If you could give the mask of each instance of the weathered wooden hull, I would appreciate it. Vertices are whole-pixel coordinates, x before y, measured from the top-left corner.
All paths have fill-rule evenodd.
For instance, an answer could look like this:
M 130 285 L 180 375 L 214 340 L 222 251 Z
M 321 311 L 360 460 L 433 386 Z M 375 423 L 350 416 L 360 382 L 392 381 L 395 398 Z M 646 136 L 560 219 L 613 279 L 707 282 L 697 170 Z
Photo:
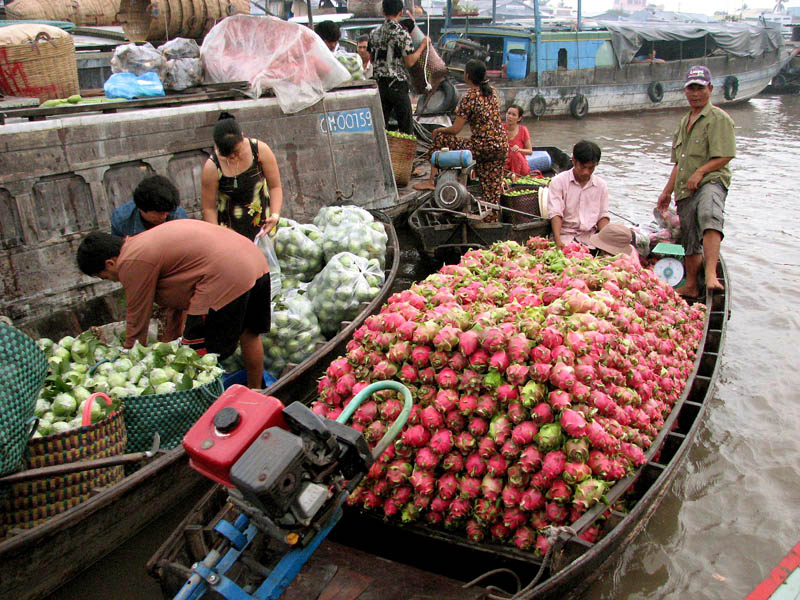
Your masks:
M 24 530 L 0 543 L 0 598 L 19 600 L 37 600 L 44 597 L 131 537 L 140 529 L 192 493 L 208 486 L 208 481 L 190 468 L 183 447 L 179 446 L 160 457 L 111 488 L 102 490 L 93 498 L 29 530 Z M 342 324 L 341 330 L 299 365 L 293 365 L 265 393 L 288 399 L 308 397 L 316 392 L 316 381 L 334 357 L 344 352 L 347 341 L 368 316 L 379 310 L 391 293 L 399 269 L 400 249 L 395 229 L 388 219 L 383 219 L 388 237 L 385 281 L 380 293 L 370 303 L 365 303 L 353 321 Z
M 514 104 L 521 106 L 530 114 L 534 113 L 531 101 L 540 94 L 547 102 L 543 117 L 571 116 L 571 105 L 577 94 L 584 95 L 588 103 L 588 114 L 631 112 L 680 108 L 687 109 L 683 86 L 686 73 L 691 66 L 700 62 L 708 66 L 712 73 L 714 89 L 711 100 L 713 104 L 720 106 L 746 101 L 760 93 L 766 87 L 782 67 L 782 59 L 778 51 L 767 53 L 756 59 L 735 58 L 722 56 L 662 63 L 630 64 L 621 69 L 610 67 L 545 72 L 542 86 L 536 86 L 527 79 L 516 81 L 501 79 L 491 81 L 499 94 L 504 107 Z M 726 98 L 725 81 L 728 77 L 736 78 L 738 89 L 734 97 Z M 659 101 L 652 100 L 648 92 L 654 82 L 660 83 L 663 90 L 663 98 Z M 463 93 L 464 87 L 459 85 L 459 91 Z
M 190 105 L 123 111 L 113 114 L 98 113 L 0 125 L 0 312 L 24 327 L 27 322 L 110 293 L 117 285 L 84 276 L 77 269 L 74 252 L 86 232 L 109 229 L 112 209 L 132 198 L 132 191 L 143 177 L 155 173 L 169 177 L 180 190 L 182 205 L 193 218 L 200 215 L 200 173 L 212 147 L 212 130 L 221 110 L 234 113 L 246 135 L 266 141 L 274 151 L 279 165 L 284 195 L 282 215 L 309 223 L 323 205 L 354 204 L 370 209 L 391 210 L 397 203 L 397 192 L 392 172 L 377 88 L 368 85 L 334 90 L 315 106 L 290 116 L 282 113 L 274 98 L 204 102 Z

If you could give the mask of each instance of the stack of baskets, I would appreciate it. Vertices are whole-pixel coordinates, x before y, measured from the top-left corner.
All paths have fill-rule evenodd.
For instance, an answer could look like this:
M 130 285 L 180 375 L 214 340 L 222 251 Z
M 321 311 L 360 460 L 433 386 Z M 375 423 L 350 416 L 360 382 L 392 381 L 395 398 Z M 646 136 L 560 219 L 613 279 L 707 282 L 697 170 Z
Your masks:
M 413 167 L 413 163 L 416 153 L 417 141 L 414 136 L 387 131 L 387 138 L 393 172 L 396 184 L 399 186 L 407 186 L 410 180 Z
M 354 17 L 378 17 L 382 16 L 382 0 L 347 0 L 347 12 L 352 13 Z
M 196 39 L 202 38 L 219 20 L 234 14 L 249 14 L 250 10 L 249 0 L 119 0 L 119 11 L 117 16 L 128 39 L 133 42 L 146 41 L 161 41 L 177 37 Z
M 120 0 L 83 0 L 70 2 L 49 0 L 15 0 L 6 4 L 7 19 L 18 20 L 36 20 L 67 21 L 73 23 L 77 26 L 107 26 L 116 25 L 116 17 Z
M 41 24 L 25 23 L 0 28 L 0 70 L 4 75 L 0 80 L 0 92 L 8 96 L 22 96 L 39 98 L 40 102 L 58 98 L 65 98 L 79 93 L 78 75 L 74 44 L 71 35 L 59 28 Z

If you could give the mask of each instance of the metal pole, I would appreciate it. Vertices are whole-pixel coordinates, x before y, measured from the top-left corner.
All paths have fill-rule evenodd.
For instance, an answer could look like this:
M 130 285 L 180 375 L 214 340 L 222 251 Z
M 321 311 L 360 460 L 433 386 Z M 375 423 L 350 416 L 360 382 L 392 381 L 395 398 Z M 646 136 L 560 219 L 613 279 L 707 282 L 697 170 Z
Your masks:
M 313 17 L 312 4 L 312 0 L 306 0 L 308 13 L 308 27 L 313 30 Z
M 536 40 L 535 38 L 536 59 L 537 86 L 541 86 L 544 63 L 543 50 L 541 40 L 541 16 L 539 10 L 539 0 L 534 0 L 535 32 Z
M 452 0 L 447 0 L 446 5 L 446 11 L 444 27 L 446 29 L 450 29 L 451 25 Z
M 582 1 L 578 0 L 577 7 L 577 31 L 580 31 L 582 28 Z
M 492 23 L 496 22 L 496 18 L 497 0 L 492 0 Z

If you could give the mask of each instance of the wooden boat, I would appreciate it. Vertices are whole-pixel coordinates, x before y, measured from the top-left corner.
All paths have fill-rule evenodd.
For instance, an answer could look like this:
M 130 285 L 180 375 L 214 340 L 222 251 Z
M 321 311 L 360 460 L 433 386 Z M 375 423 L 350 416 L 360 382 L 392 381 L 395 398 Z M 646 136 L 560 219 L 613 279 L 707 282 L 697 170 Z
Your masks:
M 582 119 L 589 113 L 625 112 L 687 107 L 683 89 L 686 73 L 692 65 L 701 64 L 709 68 L 713 76 L 712 102 L 717 105 L 746 101 L 761 92 L 789 59 L 778 25 L 766 23 L 762 26 L 725 23 L 655 23 L 601 22 L 593 27 L 563 28 L 542 28 L 538 18 L 532 22 L 505 23 L 445 29 L 439 42 L 440 52 L 451 71 L 460 82 L 466 60 L 475 57 L 485 61 L 504 108 L 516 103 L 535 117 L 566 116 Z M 638 58 L 656 50 L 656 61 Z
M 780 562 L 754 590 L 744 600 L 792 600 L 800 597 L 800 541 Z
M 644 527 L 661 502 L 679 473 L 703 421 L 707 404 L 712 399 L 719 374 L 721 354 L 725 343 L 727 322 L 731 308 L 731 286 L 725 264 L 721 258 L 717 275 L 726 287 L 723 293 L 706 293 L 705 303 L 707 307 L 703 336 L 699 344 L 693 370 L 683 392 L 646 455 L 647 463 L 617 483 L 605 493 L 610 506 L 626 494 L 637 500 L 627 514 L 613 509 L 606 523 L 604 536 L 594 544 L 577 536 L 609 509 L 601 502 L 571 525 L 572 531 L 560 533 L 550 557 L 544 561 L 532 553 L 494 544 L 473 542 L 465 538 L 423 525 L 415 524 L 398 527 L 396 523 L 388 523 L 376 514 L 348 511 L 332 535 L 333 539 L 350 547 L 427 570 L 436 564 L 436 573 L 466 580 L 495 568 L 506 567 L 537 582 L 514 595 L 514 600 L 577 598 L 610 566 Z M 189 566 L 204 557 L 214 541 L 213 525 L 232 513 L 224 487 L 214 486 L 148 562 L 148 571 L 161 582 L 165 597 L 172 597 L 191 572 Z M 290 400 L 311 401 L 314 395 Z
M 148 523 L 208 485 L 208 481 L 190 468 L 182 446 L 161 454 L 116 485 L 100 491 L 89 500 L 60 514 L 32 529 L 15 531 L 7 539 L 0 541 L 0 598 L 31 600 L 43 598 L 129 538 Z M 288 365 L 281 378 L 264 392 L 282 397 L 301 397 L 316 390 L 316 380 L 335 356 L 342 354 L 355 329 L 370 315 L 378 311 L 390 294 L 399 268 L 400 252 L 397 235 L 389 219 L 381 217 L 388 235 L 385 280 L 380 293 L 370 303 L 365 303 L 353 321 L 342 323 L 341 329 L 332 339 L 320 344 L 313 354 L 299 365 Z

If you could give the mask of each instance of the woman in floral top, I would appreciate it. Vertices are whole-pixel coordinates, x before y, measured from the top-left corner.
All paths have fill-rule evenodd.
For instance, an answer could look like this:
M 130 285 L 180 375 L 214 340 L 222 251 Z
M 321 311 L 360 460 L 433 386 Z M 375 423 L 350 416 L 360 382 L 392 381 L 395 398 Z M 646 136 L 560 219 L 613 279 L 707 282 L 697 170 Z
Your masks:
M 275 227 L 280 217 L 283 199 L 279 170 L 275 156 L 267 144 L 261 141 L 244 137 L 238 123 L 228 112 L 222 112 L 214 128 L 214 149 L 202 170 L 202 213 L 204 221 L 230 228 L 252 240 L 262 229 L 268 232 Z M 269 206 L 269 214 L 264 213 Z
M 445 147 L 451 150 L 470 150 L 476 163 L 476 172 L 480 182 L 484 201 L 499 205 L 502 188 L 503 169 L 508 147 L 507 137 L 500 114 L 499 99 L 496 91 L 486 80 L 486 66 L 481 60 L 471 59 L 465 66 L 464 79 L 469 88 L 460 101 L 456 109 L 456 118 L 453 125 L 435 130 L 433 136 L 433 146 L 428 156 L 434 151 Z M 430 179 L 413 187 L 419 190 L 434 190 L 434 176 L 436 172 L 432 167 Z M 456 137 L 466 123 L 471 131 L 471 138 Z

